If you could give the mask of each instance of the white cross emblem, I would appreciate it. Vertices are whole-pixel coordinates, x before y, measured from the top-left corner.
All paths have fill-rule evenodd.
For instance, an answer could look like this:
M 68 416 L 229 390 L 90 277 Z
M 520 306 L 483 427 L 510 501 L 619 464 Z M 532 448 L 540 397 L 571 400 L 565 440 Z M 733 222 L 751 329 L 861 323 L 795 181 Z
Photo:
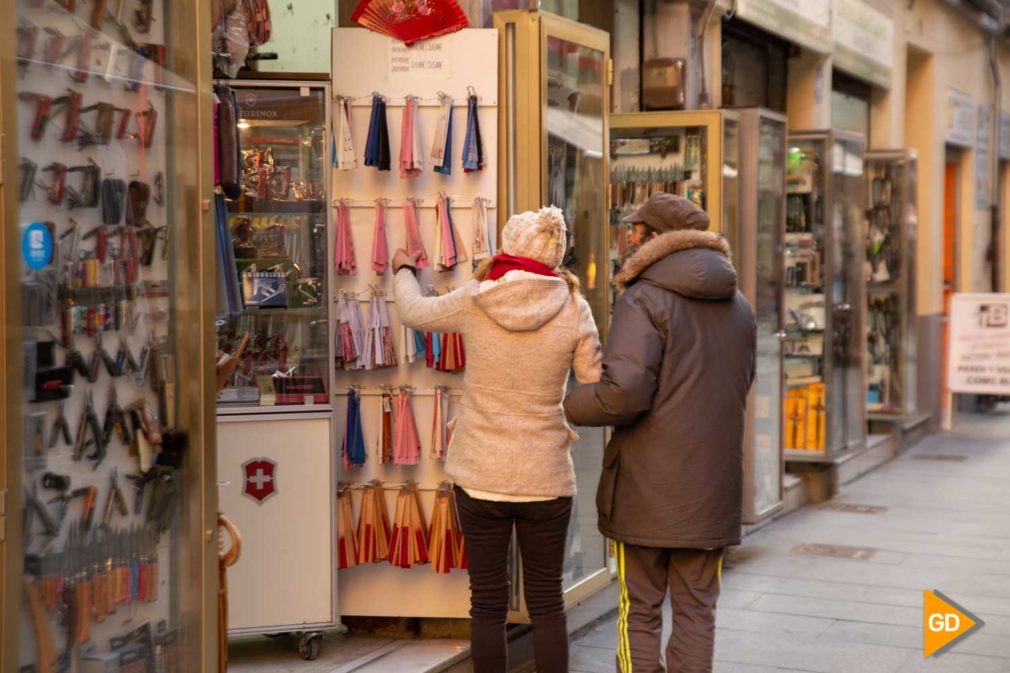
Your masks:
M 273 482 L 273 477 L 266 475 L 262 469 L 263 468 L 258 468 L 255 475 L 248 480 L 259 490 L 263 490 L 265 484 Z

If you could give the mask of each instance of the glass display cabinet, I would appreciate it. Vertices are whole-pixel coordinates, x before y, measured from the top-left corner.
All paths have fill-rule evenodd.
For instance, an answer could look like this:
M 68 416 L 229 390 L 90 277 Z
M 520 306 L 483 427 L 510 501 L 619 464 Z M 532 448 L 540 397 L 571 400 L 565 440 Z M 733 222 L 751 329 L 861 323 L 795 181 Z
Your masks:
M 790 133 L 787 166 L 787 191 L 784 275 L 785 297 L 785 370 L 787 391 L 783 411 L 785 419 L 785 451 L 787 460 L 830 461 L 844 453 L 866 446 L 866 380 L 865 294 L 863 273 L 864 247 L 863 219 L 865 211 L 864 140 L 861 135 L 835 131 Z
M 499 114 L 499 230 L 512 214 L 552 204 L 564 209 L 570 244 L 564 263 L 580 278 L 584 295 L 591 306 L 603 338 L 609 321 L 610 275 L 608 264 L 607 187 L 608 183 L 609 39 L 608 33 L 544 12 L 508 11 L 494 14 L 500 37 Z M 567 602 L 576 603 L 610 583 L 605 540 L 597 530 L 595 496 L 607 433 L 601 428 L 576 428 L 581 438 L 572 449 L 579 486 L 570 527 L 564 577 Z M 522 611 L 520 587 L 514 583 L 514 604 Z
M 241 291 L 242 305 L 232 314 L 225 313 L 218 319 L 218 349 L 233 354 L 248 336 L 237 366 L 218 397 L 219 413 L 240 413 L 253 410 L 292 411 L 330 407 L 331 371 L 328 288 L 328 158 L 325 153 L 329 86 L 323 84 L 231 82 L 236 92 L 244 190 L 238 198 L 227 201 L 227 218 L 234 249 L 235 270 Z
M 916 208 L 917 160 L 915 150 L 867 151 L 864 230 L 865 242 L 865 278 L 867 294 L 867 372 L 866 405 L 870 421 L 906 420 L 917 413 L 916 391 L 917 345 L 915 322 L 915 267 L 908 255 L 915 250 L 918 221 Z
M 616 273 L 626 255 L 630 228 L 621 218 L 639 207 L 653 193 L 663 191 L 689 198 L 710 213 L 712 229 L 731 235 L 728 229 L 736 226 L 739 204 L 739 140 L 738 115 L 733 111 L 711 110 L 709 111 L 624 113 L 610 115 L 610 186 L 608 198 L 609 247 L 608 260 L 611 276 Z M 611 305 L 617 294 L 611 290 Z
M 786 181 L 787 129 L 785 116 L 762 109 L 739 110 L 739 179 L 740 185 L 739 220 L 727 228 L 733 251 L 741 289 L 750 302 L 757 320 L 756 376 L 747 406 L 747 430 L 745 435 L 744 524 L 754 524 L 777 512 L 783 504 L 783 398 L 784 384 L 783 361 L 783 307 L 784 303 L 783 266 L 786 202 Z
M 151 0 L 128 10 L 113 3 L 9 2 L 0 4 L 0 177 L 3 356 L 0 360 L 0 426 L 3 436 L 0 468 L 0 671 L 211 671 L 217 665 L 213 632 L 217 614 L 213 412 L 211 308 L 214 301 L 214 244 L 209 206 L 212 195 L 210 55 L 200 36 L 207 23 L 198 4 Z

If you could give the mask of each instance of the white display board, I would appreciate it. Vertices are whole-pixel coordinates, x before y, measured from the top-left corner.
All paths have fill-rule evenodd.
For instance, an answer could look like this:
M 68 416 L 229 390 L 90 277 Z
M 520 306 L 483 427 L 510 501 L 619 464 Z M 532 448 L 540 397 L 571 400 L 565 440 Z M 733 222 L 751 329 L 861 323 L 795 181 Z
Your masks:
M 496 29 L 467 29 L 408 48 L 385 36 L 355 28 L 333 30 L 333 95 L 352 98 L 350 125 L 358 167 L 348 171 L 333 170 L 332 200 L 347 199 L 358 270 L 355 276 L 333 276 L 332 290 L 357 292 L 363 317 L 368 318 L 368 293 L 372 284 L 385 291 L 391 317 L 399 367 L 372 371 L 337 371 L 335 389 L 336 459 L 340 461 L 340 443 L 346 427 L 346 387 L 360 385 L 363 428 L 368 457 L 364 467 L 339 472 L 341 480 L 360 484 L 376 478 L 389 486 L 386 505 L 390 515 L 395 511 L 396 486 L 407 480 L 418 482 L 424 518 L 430 519 L 435 488 L 447 478 L 441 462 L 430 457 L 434 385 L 446 385 L 452 393 L 449 415 L 453 419 L 462 385 L 462 375 L 441 373 L 425 368 L 423 361 L 406 364 L 400 336 L 402 330 L 392 298 L 392 272 L 378 275 L 370 267 L 375 214 L 374 199 L 387 197 L 386 230 L 390 256 L 405 244 L 402 202 L 407 197 L 424 199 L 417 209 L 422 237 L 432 266 L 420 272 L 420 283 L 440 290 L 463 285 L 471 278 L 470 244 L 473 238 L 472 203 L 477 196 L 486 199 L 492 250 L 496 249 L 498 43 Z M 468 617 L 469 611 L 468 577 L 465 569 L 437 575 L 428 564 L 405 570 L 386 563 L 353 566 L 338 573 L 338 612 L 346 616 Z M 416 466 L 381 465 L 376 458 L 382 385 L 414 385 L 414 411 L 421 442 L 421 463 Z M 452 217 L 469 258 L 447 273 L 434 272 L 437 227 L 435 205 L 440 191 L 452 197 Z M 403 180 L 396 169 L 404 104 L 407 95 L 421 98 L 415 125 L 419 130 L 425 165 L 421 176 Z M 370 116 L 372 91 L 385 96 L 393 171 L 382 171 L 362 165 Z M 454 97 L 451 175 L 435 173 L 429 156 L 437 127 L 439 91 Z M 461 161 L 466 124 L 468 88 L 476 91 L 485 165 L 482 171 L 464 174 Z M 361 492 L 352 492 L 355 520 L 360 512 Z
M 984 293 L 958 293 L 952 296 L 950 318 L 950 330 L 948 366 L 948 384 L 951 392 L 962 393 L 1010 395 L 1010 294 Z
M 218 470 L 220 506 L 242 534 L 241 559 L 228 570 L 229 592 L 229 631 L 234 633 L 296 630 L 330 626 L 335 620 L 333 595 L 334 540 L 333 453 L 331 446 L 331 419 L 328 414 L 316 415 L 259 415 L 219 417 L 217 425 Z M 249 463 L 253 469 L 247 477 L 243 466 Z M 247 481 L 252 491 L 246 492 Z

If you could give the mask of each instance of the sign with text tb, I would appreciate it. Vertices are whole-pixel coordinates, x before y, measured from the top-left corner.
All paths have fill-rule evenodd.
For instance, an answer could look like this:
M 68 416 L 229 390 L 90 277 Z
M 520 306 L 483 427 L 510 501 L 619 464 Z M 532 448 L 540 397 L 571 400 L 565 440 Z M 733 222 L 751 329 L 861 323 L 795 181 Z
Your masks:
M 1001 395 L 1010 394 L 1010 294 L 984 293 L 958 293 L 952 297 L 950 315 L 948 371 L 949 388 L 952 392 Z

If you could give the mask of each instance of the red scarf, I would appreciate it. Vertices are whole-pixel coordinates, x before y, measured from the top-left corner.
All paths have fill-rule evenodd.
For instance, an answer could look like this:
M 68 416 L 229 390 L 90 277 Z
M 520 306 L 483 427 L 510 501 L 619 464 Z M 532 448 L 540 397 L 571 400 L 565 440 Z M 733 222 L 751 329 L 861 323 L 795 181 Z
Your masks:
M 538 275 L 553 277 L 557 277 L 557 273 L 546 265 L 530 258 L 515 256 L 504 253 L 500 253 L 494 257 L 492 266 L 488 274 L 488 279 L 493 281 L 499 279 L 510 271 L 519 270 L 529 272 Z

